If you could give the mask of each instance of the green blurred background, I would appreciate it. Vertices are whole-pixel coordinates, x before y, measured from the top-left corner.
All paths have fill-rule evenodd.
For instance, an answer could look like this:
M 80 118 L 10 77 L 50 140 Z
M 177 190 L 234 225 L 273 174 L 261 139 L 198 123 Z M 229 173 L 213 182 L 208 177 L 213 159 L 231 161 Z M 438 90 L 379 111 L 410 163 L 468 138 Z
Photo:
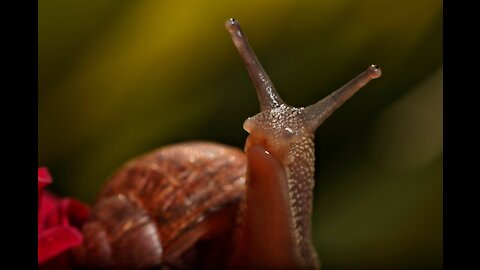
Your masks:
M 160 146 L 187 140 L 209 140 L 242 147 L 247 134 L 242 128 L 243 121 L 258 112 L 258 104 L 252 84 L 224 26 L 224 21 L 230 17 L 238 18 L 257 54 L 283 98 L 291 105 L 301 106 L 313 103 L 345 83 L 374 63 L 382 66 L 383 76 L 372 82 L 322 125 L 316 133 L 316 179 L 314 209 L 314 240 L 324 269 L 442 269 L 442 60 L 442 2 L 438 0 L 409 1 L 295 1 L 291 0 L 251 1 L 122 1 L 116 0 L 78 1 L 39 0 L 39 166 L 48 166 L 54 178 L 53 191 L 90 202 L 105 179 L 126 160 Z

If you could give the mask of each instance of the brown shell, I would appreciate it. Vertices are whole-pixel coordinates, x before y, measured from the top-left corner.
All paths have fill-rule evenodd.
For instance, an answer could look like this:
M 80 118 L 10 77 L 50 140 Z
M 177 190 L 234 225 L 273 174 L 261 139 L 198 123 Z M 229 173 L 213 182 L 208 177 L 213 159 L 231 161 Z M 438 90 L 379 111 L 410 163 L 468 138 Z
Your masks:
M 92 215 L 83 228 L 85 237 L 85 253 L 98 253 L 97 257 L 83 260 L 91 260 L 87 264 L 96 264 L 120 268 L 149 267 L 160 262 L 173 261 L 190 248 L 210 230 L 201 225 L 225 209 L 234 208 L 229 215 L 229 226 L 233 225 L 233 216 L 239 202 L 243 199 L 245 192 L 246 158 L 243 151 L 232 147 L 214 143 L 202 142 L 192 142 L 172 145 L 162 148 L 128 162 L 111 176 L 101 191 L 92 209 Z M 110 245 L 106 247 L 104 241 L 108 241 Z

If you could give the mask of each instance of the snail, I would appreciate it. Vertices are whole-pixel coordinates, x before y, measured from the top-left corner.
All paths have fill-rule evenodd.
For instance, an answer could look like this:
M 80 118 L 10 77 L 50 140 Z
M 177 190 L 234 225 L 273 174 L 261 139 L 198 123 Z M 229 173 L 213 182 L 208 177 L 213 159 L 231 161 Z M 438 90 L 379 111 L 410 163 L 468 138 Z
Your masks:
M 166 146 L 131 160 L 113 174 L 99 193 L 88 220 L 83 226 L 84 244 L 73 251 L 75 259 L 80 268 L 111 269 L 283 269 L 318 269 L 320 265 L 311 237 L 311 223 L 314 177 L 314 133 L 324 120 L 372 79 L 380 77 L 382 71 L 374 64 L 345 85 L 313 105 L 298 108 L 287 105 L 280 97 L 249 44 L 236 19 L 228 19 L 225 25 L 256 89 L 261 112 L 245 120 L 243 127 L 249 134 L 243 150 L 213 142 L 189 142 Z

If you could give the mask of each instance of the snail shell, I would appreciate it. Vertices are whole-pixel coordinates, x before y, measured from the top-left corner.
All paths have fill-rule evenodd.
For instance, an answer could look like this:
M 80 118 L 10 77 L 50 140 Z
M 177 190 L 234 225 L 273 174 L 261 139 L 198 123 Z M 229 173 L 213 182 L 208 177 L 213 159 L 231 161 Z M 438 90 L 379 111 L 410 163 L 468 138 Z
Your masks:
M 161 263 L 177 267 L 185 267 L 199 262 L 205 250 L 197 251 L 192 247 L 200 240 L 206 240 L 217 237 L 233 226 L 236 210 L 245 193 L 246 157 L 240 149 L 220 144 L 203 142 L 192 142 L 167 146 L 128 162 L 111 177 L 100 193 L 93 207 L 91 217 L 83 227 L 85 242 L 83 249 L 76 250 L 79 265 L 119 269 L 132 269 L 152 267 Z M 181 255 L 187 250 L 192 250 L 186 254 Z

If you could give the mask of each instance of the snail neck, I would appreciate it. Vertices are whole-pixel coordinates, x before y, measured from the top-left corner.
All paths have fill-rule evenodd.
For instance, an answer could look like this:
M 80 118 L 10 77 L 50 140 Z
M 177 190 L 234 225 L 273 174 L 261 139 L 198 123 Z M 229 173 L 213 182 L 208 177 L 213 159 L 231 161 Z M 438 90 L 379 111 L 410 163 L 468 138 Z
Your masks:
M 313 185 L 314 157 L 313 149 L 294 156 L 287 164 L 281 156 L 288 153 L 279 153 L 267 144 L 258 141 L 249 137 L 246 147 L 247 159 L 246 197 L 242 204 L 238 224 L 234 237 L 234 257 L 231 264 L 232 268 L 252 268 L 279 269 L 318 268 L 317 258 L 311 242 L 311 217 Z M 313 138 L 306 138 L 302 143 L 309 142 L 313 147 Z M 293 149 L 298 145 L 292 145 Z

